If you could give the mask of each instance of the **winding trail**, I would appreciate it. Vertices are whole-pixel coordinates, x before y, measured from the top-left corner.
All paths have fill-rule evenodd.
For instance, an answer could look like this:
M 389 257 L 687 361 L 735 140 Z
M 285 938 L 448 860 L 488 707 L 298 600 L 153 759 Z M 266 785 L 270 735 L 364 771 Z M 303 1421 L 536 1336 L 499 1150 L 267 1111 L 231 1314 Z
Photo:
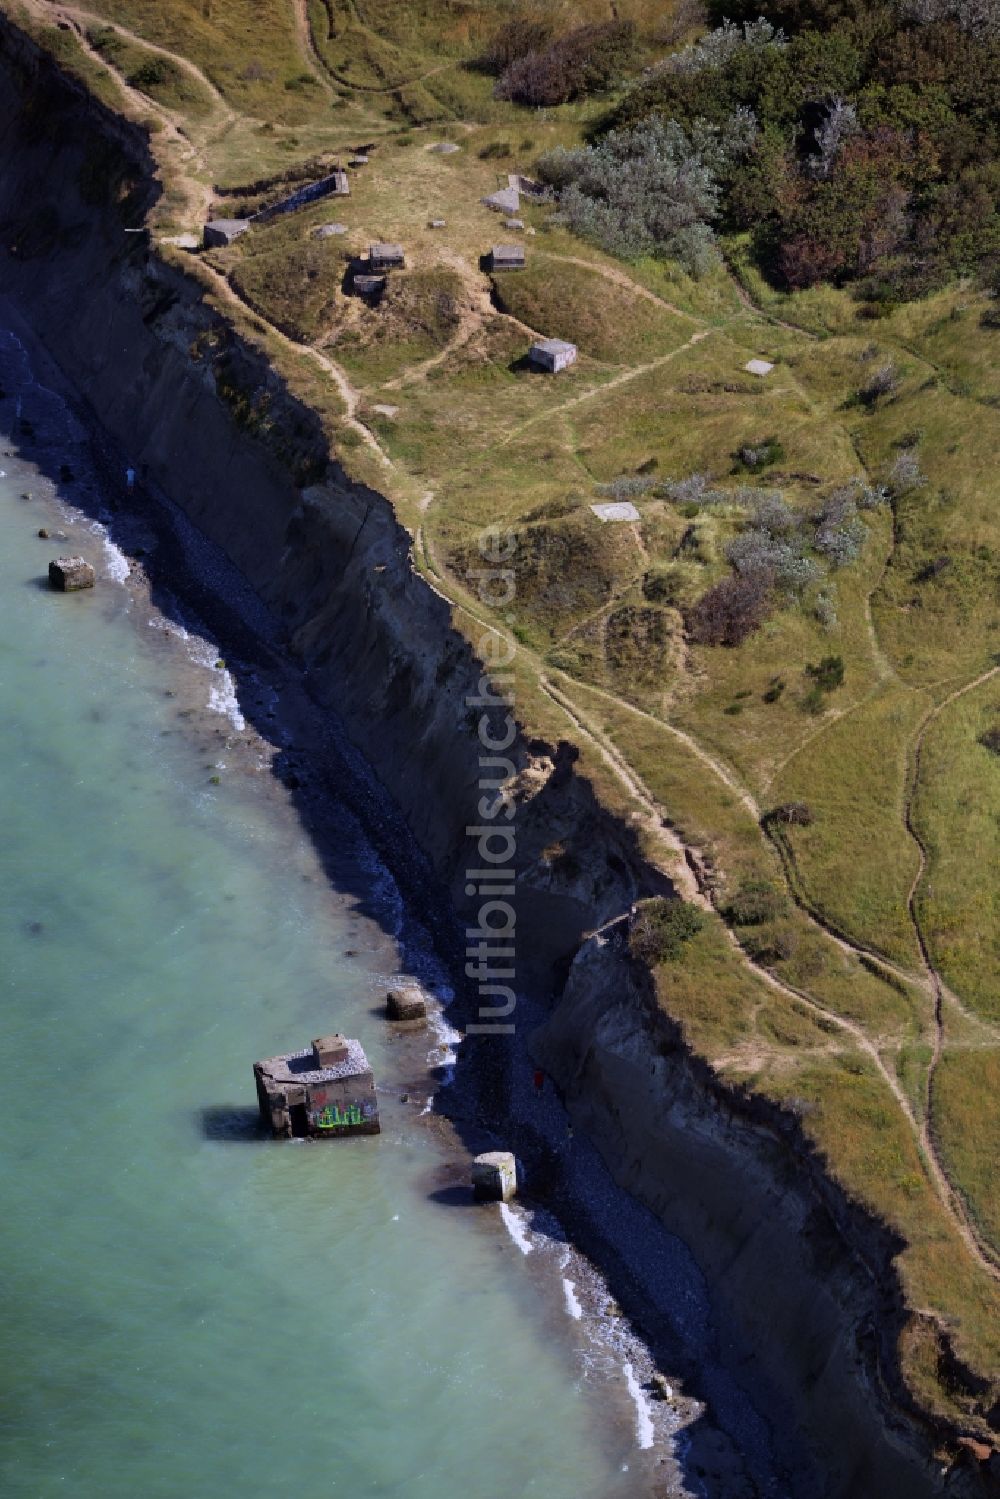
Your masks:
M 236 114 L 226 102 L 220 90 L 203 70 L 188 57 L 153 41 L 116 21 L 82 8 L 60 4 L 54 5 L 46 3 L 48 11 L 84 26 L 91 25 L 112 31 L 137 46 L 164 58 L 194 79 L 210 96 L 217 110 L 223 113 L 231 120 L 237 119 Z
M 651 302 L 679 317 L 703 327 L 707 326 L 707 320 L 681 308 L 636 281 L 615 267 L 602 265 L 580 257 L 544 251 L 536 253 L 536 258 L 579 266 L 643 299 Z
M 273 337 L 291 351 L 309 358 L 328 374 L 335 384 L 345 407 L 345 420 L 386 468 L 396 467 L 368 427 L 358 419 L 356 413 L 362 398 L 342 369 L 311 344 L 298 342 L 271 323 L 250 303 L 240 296 L 226 277 L 203 259 L 199 267 L 210 276 L 221 299 L 264 323 Z
M 926 1072 L 923 1138 L 928 1155 L 937 1163 L 938 1151 L 932 1128 L 932 1097 L 935 1076 L 945 1044 L 945 1022 L 944 1011 L 946 1002 L 965 1008 L 946 987 L 931 955 L 929 944 L 919 914 L 917 898 L 929 864 L 928 850 L 914 820 L 914 803 L 919 787 L 922 752 L 927 733 L 935 722 L 952 704 L 1000 674 L 1000 665 L 996 665 L 954 690 L 926 714 L 913 741 L 912 771 L 904 803 L 904 824 L 919 853 L 919 866 L 907 896 L 907 908 L 921 956 L 923 967 L 934 994 L 934 1031 L 932 1055 Z M 951 1182 L 942 1166 L 942 1175 L 949 1193 L 981 1252 L 995 1269 L 1000 1266 L 1000 1253 L 983 1237 L 969 1212 L 965 1198 Z
M 753 960 L 739 944 L 733 930 L 723 922 L 725 933 L 743 963 L 772 989 L 805 1005 L 809 1010 L 848 1035 L 873 1064 L 901 1110 L 917 1142 L 929 1181 L 970 1256 L 988 1276 L 1000 1283 L 1000 1257 L 978 1232 L 960 1195 L 955 1190 L 940 1159 L 926 1118 L 918 1118 L 898 1077 L 889 1068 L 877 1046 L 864 1027 L 819 1003 L 813 996 L 781 980 Z M 663 810 L 635 772 L 613 746 L 587 722 L 579 708 L 542 675 L 538 681 L 549 698 L 567 714 L 577 731 L 600 753 L 633 797 L 640 801 L 648 821 L 666 830 Z M 679 844 L 689 868 L 697 869 L 697 855 L 671 832 L 668 845 L 675 855 Z M 997 667 L 955 694 L 949 701 L 1000 671 Z M 938 1053 L 940 1049 L 941 1027 L 938 1023 Z
M 638 366 L 631 367 L 602 384 L 589 389 L 565 401 L 560 405 L 545 409 L 513 429 L 493 446 L 500 449 L 513 441 L 538 422 L 546 421 L 561 413 L 575 408 L 584 403 L 605 395 L 609 392 L 668 364 L 688 349 L 713 334 L 716 330 L 712 328 L 701 328 L 687 340 L 664 355 Z
M 327 87 L 331 87 L 331 80 L 342 88 L 371 96 L 390 95 L 458 66 L 460 60 L 454 59 L 436 65 L 420 74 L 386 85 L 361 84 L 338 72 L 322 55 L 317 46 L 309 17 L 307 0 L 293 0 L 297 33 L 301 49 L 310 62 L 314 62 L 322 74 Z M 351 9 L 357 30 L 378 36 L 364 20 L 357 5 L 352 0 Z
M 684 898 L 706 909 L 710 909 L 710 902 L 696 874 L 690 851 L 669 826 L 660 807 L 641 780 L 602 732 L 593 725 L 585 725 L 580 710 L 545 675 L 538 678 L 541 689 L 572 721 L 583 732 L 643 811 L 638 818 L 653 840 L 669 853 L 668 871 Z
M 761 319 L 794 334 L 816 341 L 820 336 L 806 327 L 786 321 L 756 304 L 733 267 L 726 261 L 726 269 L 738 299 L 745 308 Z
M 171 175 L 194 222 L 203 222 L 208 216 L 213 196 L 211 184 L 200 180 L 192 169 L 195 165 L 205 171 L 205 157 L 188 132 L 186 117 L 170 109 L 130 83 L 123 73 L 97 50 L 89 40 L 88 26 L 108 28 L 137 47 L 163 57 L 195 79 L 207 92 L 215 107 L 215 128 L 219 134 L 232 126 L 237 118 L 218 90 L 197 65 L 181 55 L 147 40 L 138 33 L 84 9 L 51 4 L 48 0 L 25 0 L 28 10 L 49 22 L 62 23 L 70 29 L 84 51 L 113 81 L 137 118 L 153 115 L 160 124 L 160 150 L 165 140 L 177 150 L 179 161 Z
M 312 28 L 308 13 L 308 0 L 292 0 L 292 8 L 299 49 L 308 68 L 312 75 L 332 100 L 340 97 L 333 85 L 331 72 L 324 61 L 316 46 Z

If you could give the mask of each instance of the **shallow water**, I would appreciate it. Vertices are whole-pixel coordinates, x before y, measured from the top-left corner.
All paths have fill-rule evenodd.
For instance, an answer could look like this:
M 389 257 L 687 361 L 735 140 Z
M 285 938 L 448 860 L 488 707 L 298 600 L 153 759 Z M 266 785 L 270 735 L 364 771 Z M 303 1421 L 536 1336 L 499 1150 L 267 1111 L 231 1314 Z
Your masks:
M 543 1301 L 497 1212 L 445 1205 L 433 1195 L 446 1158 L 434 1129 L 387 1087 L 381 1137 L 331 1144 L 263 1142 L 244 1129 L 242 1111 L 255 1106 L 250 1063 L 337 1027 L 362 1038 L 380 1078 L 391 1084 L 398 1058 L 376 1008 L 382 978 L 400 959 L 388 935 L 397 921 L 393 889 L 345 815 L 341 859 L 353 896 L 332 893 L 299 826 L 250 779 L 217 774 L 181 715 L 162 635 L 140 619 L 97 536 L 86 540 L 105 571 L 95 594 L 57 596 L 38 584 L 56 544 L 37 539 L 38 525 L 58 523 L 53 487 L 15 458 L 0 459 L 0 915 L 0 1047 L 5 1073 L 0 1252 L 6 1307 L 0 1327 L 0 1491 L 9 1496 L 398 1495 L 411 1499 L 590 1499 L 627 1491 L 628 1433 L 603 1421 L 568 1340 L 577 1313 Z M 9 340 L 0 336 L 0 432 L 8 432 L 25 373 Z M 40 438 L 72 447 L 54 404 L 23 394 Z M 381 925 L 358 912 L 359 901 L 383 913 Z M 204 702 L 219 682 L 204 666 Z

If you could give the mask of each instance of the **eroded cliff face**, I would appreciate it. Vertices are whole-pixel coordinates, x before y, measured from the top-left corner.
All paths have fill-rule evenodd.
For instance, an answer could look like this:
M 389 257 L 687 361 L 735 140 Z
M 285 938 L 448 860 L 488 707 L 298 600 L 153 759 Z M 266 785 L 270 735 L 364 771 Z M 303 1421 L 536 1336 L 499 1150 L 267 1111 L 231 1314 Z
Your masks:
M 263 356 L 240 341 L 183 269 L 160 259 L 144 234 L 127 234 L 155 193 L 155 167 L 145 139 L 57 77 L 26 38 L 0 23 L 0 266 L 5 287 L 114 443 L 236 565 L 278 620 L 318 702 L 334 709 L 396 802 L 460 912 L 466 906 L 467 828 L 482 821 L 478 695 L 483 667 L 451 622 L 448 606 L 412 568 L 410 539 L 382 494 L 353 481 L 325 446 L 318 418 L 290 394 Z M 901 1313 L 887 1239 L 858 1213 L 850 1216 L 775 1123 L 741 1116 L 678 1044 L 618 943 L 590 941 L 575 960 L 569 984 L 538 1041 L 539 1051 L 614 1174 L 691 1245 L 718 1294 L 720 1307 L 777 1417 L 802 1429 L 825 1467 L 830 1496 L 916 1496 L 936 1491 L 930 1454 L 938 1433 L 891 1411 L 897 1392 L 878 1383 L 878 1367 L 891 1369 Z M 572 746 L 529 742 L 519 733 L 508 750 L 516 776 L 520 951 L 534 960 L 522 977 L 543 986 L 569 962 L 582 936 L 627 911 L 636 896 L 664 883 L 643 861 L 633 833 L 604 810 L 575 768 Z M 573 852 L 561 866 L 544 853 L 556 844 Z M 970 1475 L 949 1492 L 983 1492 Z
M 804 1436 L 824 1485 L 807 1493 L 909 1499 L 938 1491 L 933 1475 L 915 1452 L 912 1404 L 894 1376 L 894 1344 L 905 1319 L 890 1260 L 900 1247 L 891 1234 L 852 1209 L 830 1183 L 789 1116 L 754 1100 L 741 1099 L 716 1084 L 708 1068 L 692 1057 L 658 1006 L 647 974 L 629 955 L 625 922 L 583 943 L 552 1016 L 534 1038 L 535 1049 L 565 1095 L 572 1119 L 596 1144 L 613 1176 L 695 1249 L 710 1285 L 720 1333 L 742 1349 L 741 1377 L 777 1424 Z
M 313 696 L 337 709 L 355 743 L 378 774 L 460 908 L 465 897 L 466 827 L 482 823 L 479 725 L 482 666 L 451 622 L 448 605 L 413 570 L 410 540 L 384 496 L 352 480 L 327 449 L 317 416 L 293 397 L 263 356 L 242 342 L 205 300 L 200 284 L 157 256 L 146 234 L 129 232 L 155 193 L 155 167 L 143 136 L 58 82 L 30 44 L 8 30 L 0 70 L 0 135 L 4 164 L 0 184 L 3 284 L 119 450 L 233 561 L 283 626 L 288 649 L 307 667 Z M 525 897 L 520 903 L 521 948 L 535 956 L 535 978 L 572 952 L 581 932 L 625 909 L 646 878 L 633 835 L 604 814 L 587 782 L 573 774 L 571 747 L 529 744 L 520 733 L 505 751 L 516 772 L 517 873 Z M 568 829 L 579 852 L 572 880 L 559 880 L 542 854 L 557 827 Z M 505 710 L 491 709 L 499 740 Z

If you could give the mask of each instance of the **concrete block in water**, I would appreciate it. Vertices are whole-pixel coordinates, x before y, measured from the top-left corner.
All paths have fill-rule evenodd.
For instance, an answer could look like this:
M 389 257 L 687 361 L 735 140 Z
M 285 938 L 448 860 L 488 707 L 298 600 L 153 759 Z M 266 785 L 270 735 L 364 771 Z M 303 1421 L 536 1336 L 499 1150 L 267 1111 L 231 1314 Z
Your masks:
M 56 590 L 66 592 L 86 589 L 95 587 L 95 571 L 92 565 L 79 556 L 59 558 L 50 561 L 48 572 L 50 585 Z
M 401 983 L 387 993 L 387 1010 L 389 1018 L 394 1021 L 412 1021 L 424 1019 L 427 1013 L 426 997 L 417 983 Z
M 374 1076 L 359 1041 L 337 1035 L 319 1038 L 310 1048 L 257 1062 L 253 1069 L 261 1114 L 275 1136 L 289 1138 L 336 1138 L 360 1134 L 378 1134 L 380 1127 Z
M 508 1201 L 517 1194 L 517 1174 L 516 1161 L 513 1153 L 501 1151 L 479 1154 L 472 1163 L 472 1184 L 475 1196 L 482 1200 Z

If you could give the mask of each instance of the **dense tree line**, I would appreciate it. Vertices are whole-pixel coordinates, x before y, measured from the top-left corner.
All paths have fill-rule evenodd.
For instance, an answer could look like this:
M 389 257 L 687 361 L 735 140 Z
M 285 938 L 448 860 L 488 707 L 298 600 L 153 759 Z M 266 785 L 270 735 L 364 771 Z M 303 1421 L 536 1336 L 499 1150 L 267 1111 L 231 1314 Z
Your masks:
M 895 301 L 928 289 L 956 272 L 979 269 L 995 280 L 1000 262 L 1000 0 L 719 0 L 713 30 L 652 68 L 627 94 L 610 124 L 619 131 L 672 120 L 689 134 L 709 124 L 724 132 L 735 118 L 752 119 L 756 130 L 748 151 L 719 168 L 720 203 L 714 222 L 724 229 L 750 231 L 757 257 L 773 278 L 794 289 L 822 280 L 851 281 L 873 304 Z

